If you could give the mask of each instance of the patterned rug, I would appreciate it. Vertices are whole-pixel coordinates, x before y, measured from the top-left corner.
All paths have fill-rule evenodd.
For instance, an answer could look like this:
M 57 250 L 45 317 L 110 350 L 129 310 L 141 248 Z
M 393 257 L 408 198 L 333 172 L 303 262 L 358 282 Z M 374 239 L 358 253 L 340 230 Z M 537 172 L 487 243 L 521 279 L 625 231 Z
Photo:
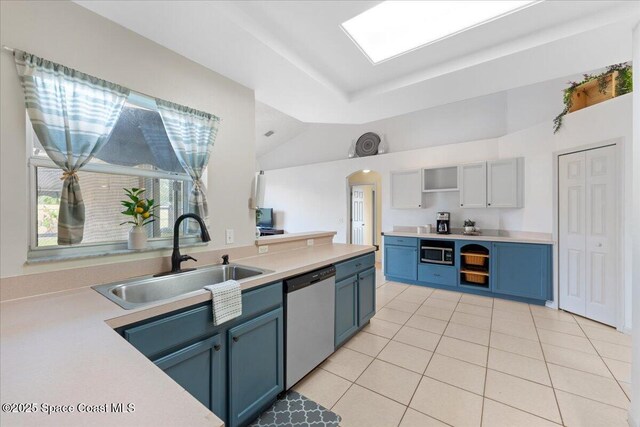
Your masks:
M 282 427 L 286 426 L 297 427 L 338 427 L 341 420 L 339 416 L 302 395 L 294 391 L 289 391 L 283 398 L 278 400 L 256 420 L 249 427 Z

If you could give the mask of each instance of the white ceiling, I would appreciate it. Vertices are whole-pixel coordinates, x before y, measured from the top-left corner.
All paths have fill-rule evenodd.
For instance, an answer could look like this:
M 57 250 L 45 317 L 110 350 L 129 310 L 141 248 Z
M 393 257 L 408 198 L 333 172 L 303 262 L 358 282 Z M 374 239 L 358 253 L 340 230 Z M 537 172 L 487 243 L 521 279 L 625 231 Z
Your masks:
M 630 29 L 640 18 L 640 1 L 545 1 L 513 14 L 377 65 L 372 65 L 338 25 L 379 2 L 371 1 L 100 1 L 77 0 L 79 4 L 191 59 L 255 90 L 256 99 L 303 122 L 362 123 L 536 83 L 628 60 L 631 56 Z

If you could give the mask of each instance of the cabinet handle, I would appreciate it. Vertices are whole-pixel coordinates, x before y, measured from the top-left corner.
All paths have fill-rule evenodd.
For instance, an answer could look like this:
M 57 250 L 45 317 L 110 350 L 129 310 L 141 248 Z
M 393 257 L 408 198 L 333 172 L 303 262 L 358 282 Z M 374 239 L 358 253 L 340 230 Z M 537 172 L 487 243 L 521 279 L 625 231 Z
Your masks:
M 362 265 L 359 263 L 355 265 L 355 267 L 359 267 Z
M 222 347 L 218 344 L 216 344 L 215 346 L 214 344 L 214 349 L 215 351 L 219 351 L 221 348 Z
M 233 342 L 237 342 L 239 341 L 239 337 L 235 336 L 232 337 Z
M 461 208 L 463 205 L 464 204 L 460 204 Z
M 440 274 L 434 273 L 434 276 L 439 277 L 440 277 Z
M 491 203 L 488 203 L 488 206 L 491 206 Z

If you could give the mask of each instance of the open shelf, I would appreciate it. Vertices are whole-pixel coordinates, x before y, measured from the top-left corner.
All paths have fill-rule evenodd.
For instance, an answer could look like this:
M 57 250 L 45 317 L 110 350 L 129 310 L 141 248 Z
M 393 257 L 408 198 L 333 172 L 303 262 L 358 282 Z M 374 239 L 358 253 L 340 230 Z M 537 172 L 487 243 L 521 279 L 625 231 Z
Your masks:
M 448 167 L 442 167 L 426 169 L 423 169 L 423 182 L 422 191 L 426 193 L 441 192 L 459 191 L 458 184 L 458 166 L 450 166 Z
M 489 262 L 490 256 L 489 251 L 486 247 L 476 244 L 469 244 L 462 247 L 460 254 L 461 258 L 460 269 L 460 284 L 464 286 L 483 289 L 488 289 L 490 284 L 490 277 Z

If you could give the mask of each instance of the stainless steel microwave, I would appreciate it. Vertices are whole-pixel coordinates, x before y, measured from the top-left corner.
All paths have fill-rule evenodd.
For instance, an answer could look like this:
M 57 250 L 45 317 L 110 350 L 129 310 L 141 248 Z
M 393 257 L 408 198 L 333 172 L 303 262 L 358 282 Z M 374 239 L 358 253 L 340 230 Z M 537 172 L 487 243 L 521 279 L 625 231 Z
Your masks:
M 454 265 L 454 242 L 444 241 L 433 241 L 421 240 L 420 261 L 422 263 L 427 263 L 449 265 Z

